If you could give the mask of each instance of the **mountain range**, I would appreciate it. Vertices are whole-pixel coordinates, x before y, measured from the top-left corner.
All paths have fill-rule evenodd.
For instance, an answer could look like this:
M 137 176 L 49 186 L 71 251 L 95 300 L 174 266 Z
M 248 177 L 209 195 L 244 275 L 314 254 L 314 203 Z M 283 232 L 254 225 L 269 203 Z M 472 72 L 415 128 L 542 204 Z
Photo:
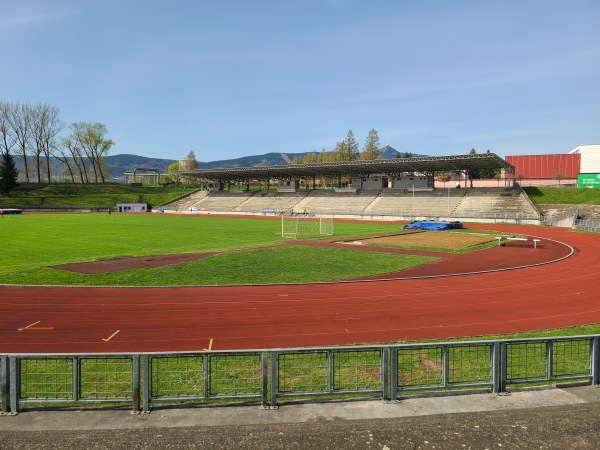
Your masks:
M 198 167 L 201 169 L 208 169 L 240 167 L 253 167 L 277 165 L 288 165 L 296 157 L 301 158 L 310 152 L 298 153 L 279 153 L 273 152 L 260 155 L 246 156 L 238 158 L 208 162 L 199 162 Z M 136 168 L 156 169 L 166 173 L 169 165 L 178 161 L 171 159 L 166 159 L 152 158 L 129 154 L 119 154 L 117 155 L 107 156 L 106 160 L 111 169 L 112 177 L 121 177 L 126 172 L 131 172 Z M 387 145 L 379 150 L 381 150 L 383 158 L 388 159 L 394 158 L 398 155 L 402 156 L 404 154 Z M 423 157 L 427 155 L 412 154 L 413 157 Z
M 106 160 L 112 179 L 124 177 L 125 172 L 132 172 L 136 169 L 157 169 L 162 173 L 168 173 L 168 166 L 179 160 L 155 158 L 129 154 L 106 155 Z M 289 165 L 295 157 L 303 158 L 309 152 L 299 153 L 280 153 L 272 152 L 267 154 L 247 156 L 232 159 L 198 163 L 198 169 L 237 168 L 282 165 Z M 380 149 L 383 158 L 389 159 L 405 155 L 388 145 Z M 64 174 L 64 164 L 52 156 L 50 162 L 53 175 Z M 15 163 L 20 174 L 24 174 L 24 163 L 22 157 L 15 155 Z M 28 157 L 30 175 L 35 179 L 34 166 Z M 42 176 L 45 175 L 45 166 L 42 160 Z M 412 154 L 411 157 L 423 157 L 427 155 Z

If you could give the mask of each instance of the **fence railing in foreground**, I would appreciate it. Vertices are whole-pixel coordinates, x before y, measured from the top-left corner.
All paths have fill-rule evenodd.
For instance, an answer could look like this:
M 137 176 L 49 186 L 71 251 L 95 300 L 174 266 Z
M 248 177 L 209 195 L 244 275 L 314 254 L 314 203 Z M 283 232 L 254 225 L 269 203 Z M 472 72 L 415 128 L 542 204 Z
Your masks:
M 16 414 L 24 406 L 100 404 L 131 404 L 134 412 L 148 412 L 155 403 L 212 403 L 241 400 L 259 403 L 264 408 L 275 408 L 284 400 L 315 397 L 330 399 L 353 395 L 376 396 L 385 401 L 394 401 L 411 394 L 466 389 L 485 389 L 493 393 L 504 393 L 509 386 L 519 387 L 530 384 L 549 384 L 566 381 L 586 381 L 596 385 L 600 384 L 600 335 L 506 340 L 422 343 L 393 345 L 213 352 L 84 354 L 18 354 L 0 355 L 0 399 L 3 414 Z

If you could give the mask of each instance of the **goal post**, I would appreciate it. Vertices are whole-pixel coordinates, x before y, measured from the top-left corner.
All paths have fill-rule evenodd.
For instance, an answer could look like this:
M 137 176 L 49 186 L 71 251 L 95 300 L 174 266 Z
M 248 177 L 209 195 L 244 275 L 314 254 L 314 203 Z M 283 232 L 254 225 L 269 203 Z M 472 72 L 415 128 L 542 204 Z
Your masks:
M 283 238 L 295 239 L 302 238 L 307 238 L 332 235 L 334 234 L 334 227 L 333 218 L 329 217 L 321 217 L 302 215 L 282 215 L 282 223 L 281 234 Z

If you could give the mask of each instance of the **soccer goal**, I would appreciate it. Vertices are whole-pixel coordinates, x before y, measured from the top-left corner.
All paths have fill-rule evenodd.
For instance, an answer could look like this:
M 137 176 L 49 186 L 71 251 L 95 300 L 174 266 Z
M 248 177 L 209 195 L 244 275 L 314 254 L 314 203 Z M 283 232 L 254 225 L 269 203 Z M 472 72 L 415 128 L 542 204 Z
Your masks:
M 282 237 L 292 239 L 316 237 L 324 235 L 334 235 L 334 227 L 333 218 L 320 217 L 301 215 L 282 215 Z

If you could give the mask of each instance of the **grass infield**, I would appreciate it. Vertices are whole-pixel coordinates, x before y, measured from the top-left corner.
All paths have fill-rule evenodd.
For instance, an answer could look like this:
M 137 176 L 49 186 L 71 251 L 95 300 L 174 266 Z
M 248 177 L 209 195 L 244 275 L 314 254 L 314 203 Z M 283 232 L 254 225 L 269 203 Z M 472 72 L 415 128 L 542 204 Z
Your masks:
M 292 283 L 346 279 L 402 270 L 429 262 L 434 259 L 408 255 L 376 254 L 354 250 L 320 248 L 305 246 L 258 248 L 282 243 L 281 221 L 240 218 L 146 214 L 27 214 L 4 217 L 0 225 L 0 279 L 3 284 L 124 286 L 156 286 Z M 129 270 L 97 275 L 87 275 L 50 268 L 55 265 L 122 257 L 185 253 L 230 251 L 245 250 L 221 254 L 199 261 L 166 268 Z M 399 224 L 360 223 L 338 222 L 335 233 L 339 238 L 363 234 L 388 232 L 401 229 Z

